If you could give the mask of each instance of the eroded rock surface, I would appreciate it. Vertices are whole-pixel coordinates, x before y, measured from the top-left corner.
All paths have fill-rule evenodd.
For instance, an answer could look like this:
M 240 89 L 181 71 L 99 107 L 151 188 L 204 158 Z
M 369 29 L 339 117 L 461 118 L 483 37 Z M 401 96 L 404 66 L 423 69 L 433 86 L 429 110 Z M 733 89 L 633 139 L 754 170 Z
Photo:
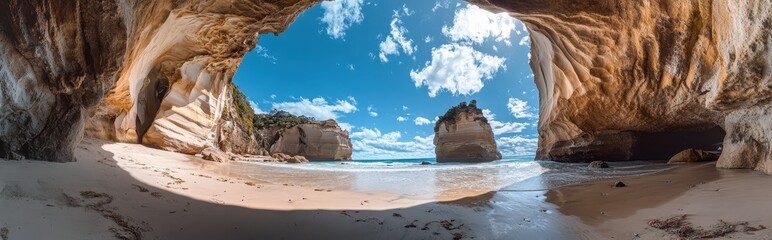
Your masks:
M 497 147 L 492 129 L 483 114 L 481 109 L 478 109 L 474 100 L 468 105 L 464 102 L 450 109 L 442 118 L 438 120 L 435 126 L 435 134 L 434 141 L 436 157 L 437 162 L 484 162 L 502 159 L 502 156 Z
M 731 1 L 715 0 L 693 0 L 677 1 L 663 0 L 641 1 L 597 0 L 589 1 L 558 0 L 552 1 L 530 0 L 517 1 L 495 0 L 469 0 L 483 8 L 496 12 L 506 12 L 524 22 L 531 34 L 531 64 L 540 96 L 539 144 L 537 158 L 571 162 L 597 160 L 635 160 L 666 159 L 685 148 L 716 149 L 723 143 L 723 152 L 718 162 L 718 167 L 735 168 L 753 168 L 772 174 L 772 103 L 772 0 Z
M 669 159 L 668 164 L 685 163 L 703 162 L 714 161 L 718 160 L 720 153 L 716 152 L 712 152 L 706 151 L 699 149 L 687 149 L 680 152 Z
M 348 132 L 340 128 L 335 120 L 328 120 L 326 121 L 301 124 L 287 129 L 281 134 L 279 138 L 269 149 L 272 154 L 280 153 L 287 154 L 294 156 L 303 156 L 309 160 L 351 160 L 352 152 L 352 145 Z
M 536 158 L 564 161 L 666 159 L 684 148 L 713 149 L 723 144 L 723 153 L 716 165 L 727 168 L 753 168 L 772 174 L 772 2 L 768 0 L 727 1 L 723 0 L 646 1 L 626 0 L 519 0 L 469 0 L 477 5 L 495 12 L 507 12 L 523 21 L 531 34 L 532 53 L 531 64 L 540 96 L 539 146 Z M 89 135 L 126 142 L 139 142 L 174 151 L 196 153 L 209 144 L 221 146 L 231 133 L 219 128 L 229 95 L 228 84 L 242 58 L 256 43 L 258 33 L 281 32 L 304 10 L 318 1 L 312 0 L 263 1 L 234 0 L 230 1 L 86 1 L 8 0 L 0 3 L 0 157 L 15 159 L 29 158 L 56 161 L 73 161 L 73 150 L 86 129 Z
M 125 142 L 140 142 L 169 150 L 187 153 L 196 153 L 220 139 L 218 128 L 229 94 L 228 85 L 243 56 L 255 46 L 258 33 L 281 32 L 303 11 L 319 1 L 313 0 L 264 1 L 235 0 L 231 1 L 204 0 L 200 1 L 85 1 L 10 0 L 0 3 L 0 157 L 16 159 L 25 158 L 55 161 L 73 161 L 73 148 L 81 139 L 85 125 L 89 135 Z

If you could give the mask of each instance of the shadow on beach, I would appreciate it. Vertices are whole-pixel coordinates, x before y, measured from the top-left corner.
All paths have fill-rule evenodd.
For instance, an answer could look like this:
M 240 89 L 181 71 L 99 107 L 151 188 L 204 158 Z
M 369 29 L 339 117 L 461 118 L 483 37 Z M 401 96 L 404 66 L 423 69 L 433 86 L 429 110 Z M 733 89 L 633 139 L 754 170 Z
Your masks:
M 54 236 L 63 239 L 79 238 L 84 239 L 112 237 L 131 239 L 337 239 L 345 238 L 366 239 L 517 239 L 538 236 L 557 239 L 591 238 L 587 229 L 578 228 L 576 222 L 566 218 L 544 203 L 543 192 L 513 193 L 488 192 L 457 201 L 433 202 L 402 208 L 383 210 L 353 210 L 344 208 L 332 210 L 268 210 L 236 206 L 214 200 L 215 196 L 191 196 L 175 193 L 169 189 L 186 190 L 180 187 L 187 179 L 172 169 L 158 169 L 151 163 L 130 159 L 135 153 L 120 157 L 105 149 L 106 142 L 87 138 L 77 149 L 78 163 L 56 163 L 32 161 L 0 161 L 0 212 L 4 213 L 4 220 L 0 221 L 0 227 L 8 226 L 10 239 L 20 236 L 42 239 Z M 162 174 L 165 178 L 163 182 L 150 183 L 137 180 L 137 168 Z M 164 154 L 159 150 L 143 148 L 143 154 Z M 228 192 L 227 184 L 242 184 L 224 181 L 222 192 Z M 188 182 L 185 187 L 196 188 L 195 183 Z M 47 231 L 39 231 L 43 225 Z

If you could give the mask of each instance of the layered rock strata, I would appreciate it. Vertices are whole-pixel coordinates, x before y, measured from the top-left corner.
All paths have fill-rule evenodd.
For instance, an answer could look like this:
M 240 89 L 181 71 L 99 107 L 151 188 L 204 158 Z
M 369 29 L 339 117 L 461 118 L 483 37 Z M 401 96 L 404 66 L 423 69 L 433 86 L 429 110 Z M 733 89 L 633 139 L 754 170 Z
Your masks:
M 307 159 L 313 161 L 336 160 L 351 160 L 352 152 L 352 145 L 348 132 L 340 128 L 336 121 L 331 120 L 326 121 L 301 124 L 287 129 L 282 133 L 276 142 L 271 145 L 270 152 L 272 154 L 280 153 L 295 156 L 303 156 Z
M 650 1 L 606 0 L 579 1 L 567 0 L 543 1 L 469 0 L 474 4 L 495 12 L 506 12 L 522 21 L 530 31 L 531 49 L 531 64 L 540 96 L 539 144 L 536 158 L 572 162 L 598 160 L 633 160 L 666 159 L 685 148 L 717 149 L 723 145 L 723 150 L 717 165 L 726 168 L 753 168 L 772 174 L 772 35 L 772 0 L 727 1 L 721 0 Z
M 497 160 L 503 158 L 497 147 L 492 129 L 487 120 L 483 115 L 482 110 L 476 107 L 476 101 L 473 101 L 468 105 L 464 102 L 459 105 L 452 108 L 441 118 L 436 122 L 434 142 L 437 162 L 483 162 Z
M 273 1 L 253 1 L 245 0 L 223 1 L 210 0 L 196 1 L 87 1 L 10 0 L 0 3 L 0 157 L 15 159 L 25 158 L 64 162 L 73 160 L 73 150 L 86 129 L 89 135 L 127 142 L 138 142 L 185 153 L 197 153 L 207 145 L 216 145 L 219 124 L 229 95 L 228 85 L 243 56 L 256 45 L 258 33 L 281 33 L 301 12 L 319 1 L 313 0 Z
M 687 149 L 680 152 L 669 159 L 668 164 L 687 163 L 702 162 L 715 161 L 719 159 L 720 153 L 716 152 L 711 152 L 698 149 Z

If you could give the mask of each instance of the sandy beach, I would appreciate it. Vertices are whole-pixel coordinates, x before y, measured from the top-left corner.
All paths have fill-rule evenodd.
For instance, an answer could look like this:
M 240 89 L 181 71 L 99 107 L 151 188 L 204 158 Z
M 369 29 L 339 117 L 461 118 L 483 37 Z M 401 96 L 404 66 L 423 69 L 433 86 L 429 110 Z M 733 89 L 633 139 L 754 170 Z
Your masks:
M 495 239 L 508 235 L 508 231 L 496 233 L 487 217 L 494 209 L 484 206 L 495 198 L 492 193 L 468 193 L 469 197 L 444 198 L 444 202 L 401 198 L 393 194 L 383 193 L 366 193 L 308 187 L 289 182 L 282 184 L 257 181 L 232 173 L 227 164 L 203 161 L 191 156 L 154 149 L 135 144 L 113 143 L 92 139 L 85 139 L 76 150 L 78 161 L 71 163 L 55 163 L 36 161 L 0 161 L 0 211 L 7 217 L 0 218 L 0 227 L 8 230 L 8 239 L 108 239 L 112 238 L 133 239 L 256 239 L 338 239 L 345 237 L 376 239 Z M 556 232 L 550 235 L 564 237 L 573 234 Z M 513 220 L 507 217 L 498 220 L 505 223 Z
M 589 182 L 560 187 L 547 191 L 547 201 L 556 204 L 561 213 L 579 218 L 602 235 L 615 239 L 682 239 L 675 235 L 652 227 L 648 224 L 652 220 L 686 215 L 686 219 L 696 229 L 710 230 L 722 221 L 729 223 L 748 223 L 748 226 L 756 227 L 760 225 L 764 228 L 772 226 L 772 205 L 768 204 L 768 199 L 772 198 L 772 192 L 765 190 L 772 182 L 768 175 L 753 170 L 715 169 L 715 162 L 684 165 L 669 171 L 655 174 Z M 722 238 L 745 239 L 772 239 L 772 232 L 768 229 L 729 234 Z M 613 187 L 617 181 L 622 181 L 627 187 Z M 743 227 L 738 227 L 737 231 L 742 231 Z
M 718 221 L 747 221 L 752 225 L 772 226 L 771 205 L 764 203 L 772 194 L 763 190 L 772 180 L 759 172 L 736 170 L 716 170 L 712 164 L 688 165 L 658 174 L 593 181 L 546 190 L 530 182 L 541 182 L 538 176 L 517 187 L 485 192 L 460 190 L 438 195 L 435 199 L 409 198 L 386 192 L 376 193 L 305 185 L 280 180 L 262 181 L 258 178 L 245 176 L 233 169 L 233 163 L 218 163 L 203 161 L 191 156 L 153 149 L 134 144 L 113 143 L 87 138 L 79 146 L 77 152 L 78 161 L 73 163 L 55 163 L 35 161 L 0 161 L 0 209 L 2 213 L 0 228 L 4 228 L 8 239 L 221 239 L 337 239 L 344 238 L 367 239 L 601 239 L 606 238 L 627 239 L 637 235 L 641 239 L 675 238 L 665 232 L 647 226 L 648 220 L 686 213 L 696 226 L 708 226 Z M 747 233 L 733 233 L 732 238 L 767 239 L 769 230 Z M 629 185 L 624 188 L 612 188 L 610 184 L 619 179 Z

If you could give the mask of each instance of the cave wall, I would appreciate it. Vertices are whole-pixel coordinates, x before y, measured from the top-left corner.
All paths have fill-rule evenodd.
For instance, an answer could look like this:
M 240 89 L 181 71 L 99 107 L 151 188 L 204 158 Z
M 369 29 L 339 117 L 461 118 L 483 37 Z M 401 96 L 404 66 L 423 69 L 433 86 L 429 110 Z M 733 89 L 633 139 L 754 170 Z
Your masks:
M 643 158 L 641 152 L 655 152 L 662 146 L 651 142 L 681 133 L 697 138 L 716 138 L 712 129 L 721 127 L 725 133 L 719 167 L 754 168 L 772 174 L 772 116 L 772 49 L 772 0 L 731 1 L 727 0 L 587 0 L 583 1 L 563 0 L 469 0 L 493 12 L 507 12 L 523 21 L 531 32 L 532 55 L 531 62 L 540 96 L 539 144 L 537 158 L 565 161 L 583 161 L 591 159 L 624 160 Z M 304 10 L 315 4 L 318 0 L 146 1 L 107 0 L 81 1 L 47 0 L 8 0 L 0 3 L 0 158 L 73 161 L 73 149 L 83 134 L 128 142 L 140 142 L 169 150 L 190 153 L 222 141 L 221 120 L 223 112 L 228 112 L 228 85 L 244 54 L 255 46 L 258 33 L 281 32 Z
M 303 11 L 315 4 L 318 0 L 243 0 L 221 1 L 212 0 L 192 1 L 173 0 L 149 1 L 106 0 L 98 1 L 33 0 L 10 0 L 0 3 L 0 157 L 12 159 L 35 159 L 66 162 L 74 160 L 73 151 L 85 131 L 88 135 L 126 142 L 139 142 L 173 151 L 196 153 L 205 145 L 217 145 L 219 119 L 227 107 L 228 85 L 243 56 L 255 46 L 259 33 L 282 32 Z
M 536 158 L 562 161 L 623 160 L 646 158 L 668 159 L 667 152 L 644 157 L 640 153 L 660 151 L 663 145 L 651 143 L 681 134 L 692 136 L 696 139 L 716 139 L 715 127 L 724 129 L 723 152 L 717 166 L 729 168 L 754 168 L 772 174 L 771 117 L 772 95 L 772 0 L 731 1 L 727 0 L 687 0 L 681 1 L 659 0 L 589 0 L 583 1 L 561 0 L 550 1 L 530 0 L 515 1 L 495 0 L 469 0 L 474 4 L 494 12 L 506 12 L 524 22 L 531 35 L 531 63 L 540 97 L 539 144 Z M 682 140 L 683 147 L 705 144 Z

